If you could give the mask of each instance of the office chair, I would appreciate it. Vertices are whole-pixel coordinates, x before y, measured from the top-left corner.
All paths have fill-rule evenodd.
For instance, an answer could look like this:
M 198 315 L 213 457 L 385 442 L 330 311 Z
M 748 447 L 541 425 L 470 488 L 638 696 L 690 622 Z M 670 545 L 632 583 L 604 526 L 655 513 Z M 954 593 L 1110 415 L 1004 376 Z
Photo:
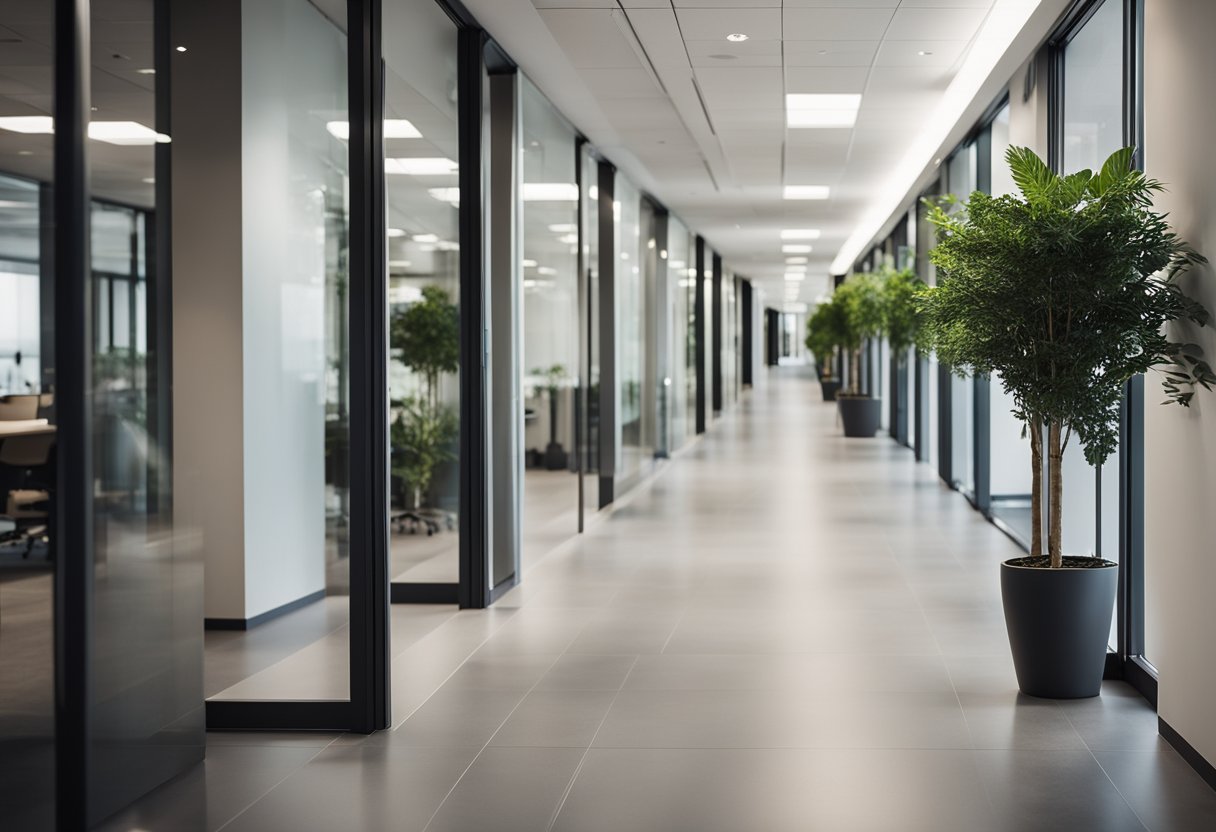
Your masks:
M 18 394 L 0 397 L 0 421 L 11 421 L 32 420 L 37 418 L 40 396 L 36 394 Z
M 53 453 L 56 437 L 54 432 L 7 436 L 0 444 L 0 466 L 17 469 L 21 472 L 20 487 L 8 491 L 4 522 L 0 522 L 0 537 L 0 543 L 9 544 L 25 541 L 26 546 L 23 557 L 28 558 L 37 542 L 49 540 L 49 531 L 53 482 Z

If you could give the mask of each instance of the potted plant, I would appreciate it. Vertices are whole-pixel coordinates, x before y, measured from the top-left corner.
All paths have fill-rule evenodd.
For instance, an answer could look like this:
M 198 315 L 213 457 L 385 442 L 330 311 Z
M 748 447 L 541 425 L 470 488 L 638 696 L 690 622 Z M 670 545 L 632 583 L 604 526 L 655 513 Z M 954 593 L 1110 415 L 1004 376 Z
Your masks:
M 400 361 L 421 377 L 421 395 L 406 397 L 392 426 L 391 441 L 394 452 L 394 474 L 400 476 L 411 490 L 414 508 L 423 508 L 429 498 L 429 490 L 439 466 L 456 457 L 454 445 L 459 435 L 459 421 L 453 409 L 441 401 L 440 381 L 444 375 L 457 372 L 459 365 L 459 310 L 441 286 L 423 287 L 421 298 L 393 314 L 390 327 L 390 344 Z
M 807 332 L 805 343 L 808 349 L 814 357 L 823 401 L 834 402 L 841 385 L 839 380 L 834 377 L 833 362 L 837 347 L 841 340 L 843 307 L 830 299 L 819 304 L 807 321 Z
M 1059 176 L 1028 148 L 1010 148 L 1006 156 L 1020 195 L 991 196 L 975 192 L 961 211 L 949 213 L 940 205 L 930 207 L 929 219 L 938 230 L 940 243 L 929 255 L 937 267 L 938 285 L 921 291 L 921 305 L 930 341 L 941 361 L 962 374 L 998 374 L 1029 434 L 1032 453 L 1032 542 L 1029 556 L 1005 561 L 1000 568 L 1003 605 L 1019 686 L 1026 694 L 1056 698 L 1088 697 L 1099 694 L 1117 581 L 1116 563 L 1061 550 L 1063 461 L 1067 444 L 1078 441 L 1090 465 L 1101 465 L 1117 447 L 1124 384 L 1135 375 L 1156 369 L 1165 374 L 1168 401 L 1188 406 L 1196 385 L 1207 388 L 1216 380 L 1196 345 L 1169 340 L 1162 328 L 1172 321 L 1206 325 L 1209 313 L 1182 292 L 1177 279 L 1189 266 L 1204 260 L 1172 232 L 1166 218 L 1152 210 L 1152 195 L 1163 187 L 1133 168 L 1131 147 L 1115 152 L 1096 175 L 1089 171 Z M 1044 503 L 1044 448 L 1046 453 L 1047 499 Z M 1043 534 L 1044 504 L 1049 515 Z
M 905 367 L 910 349 L 918 344 L 921 331 L 921 318 L 918 308 L 918 293 L 924 284 L 911 269 L 886 271 L 882 282 L 885 311 L 885 332 L 895 364 L 896 372 L 892 374 L 892 385 L 903 385 Z M 904 417 L 893 410 L 891 416 L 891 433 L 896 436 L 897 420 L 902 424 Z M 901 397 L 893 392 L 892 403 L 901 401 Z
M 860 383 L 861 351 L 867 340 L 882 335 L 885 325 L 885 309 L 881 277 L 871 273 L 854 274 L 838 287 L 834 293 L 833 304 L 842 304 L 840 343 L 849 360 L 849 386 L 836 395 L 845 437 L 873 437 L 879 428 L 881 417 L 881 400 L 861 392 Z
M 543 377 L 546 382 L 543 388 L 547 394 L 549 409 L 549 441 L 543 455 L 543 465 L 548 470 L 563 470 L 568 464 L 568 454 L 557 440 L 558 412 L 558 397 L 562 384 L 566 378 L 566 371 L 563 365 L 555 364 L 548 368 L 537 368 L 532 371 L 533 375 Z

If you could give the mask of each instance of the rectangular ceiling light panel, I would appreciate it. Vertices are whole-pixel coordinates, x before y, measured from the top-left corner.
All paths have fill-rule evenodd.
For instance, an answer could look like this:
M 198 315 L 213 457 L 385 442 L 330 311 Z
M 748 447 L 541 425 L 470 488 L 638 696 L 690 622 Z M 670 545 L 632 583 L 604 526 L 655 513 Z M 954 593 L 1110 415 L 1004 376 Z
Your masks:
M 785 185 L 783 191 L 783 197 L 787 200 L 825 200 L 829 198 L 830 194 L 830 187 L 822 185 Z
M 862 96 L 858 94 L 843 94 L 839 93 L 823 94 L 807 94 L 795 93 L 786 95 L 786 119 L 787 127 L 792 129 L 811 128 L 851 128 L 855 123 Z

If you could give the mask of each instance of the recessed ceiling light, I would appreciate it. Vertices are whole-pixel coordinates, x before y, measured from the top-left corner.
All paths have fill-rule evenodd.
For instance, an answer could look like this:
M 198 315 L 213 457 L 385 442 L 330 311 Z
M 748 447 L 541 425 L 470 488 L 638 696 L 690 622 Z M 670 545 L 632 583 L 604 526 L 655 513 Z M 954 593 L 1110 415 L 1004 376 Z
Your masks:
M 543 266 L 536 269 L 537 273 L 541 275 L 556 275 L 557 271 L 554 267 L 543 267 Z
M 795 93 L 786 95 L 787 126 L 791 128 L 846 128 L 854 125 L 862 96 L 858 94 L 811 94 Z
M 745 34 L 741 33 L 734 33 L 726 35 L 726 39 L 731 42 L 743 42 L 748 40 L 749 36 Z
M 921 50 L 916 53 L 920 56 L 929 56 L 933 55 L 933 52 L 928 50 Z
M 458 163 L 446 157 L 407 157 L 403 158 L 385 158 L 385 173 L 420 176 L 449 175 L 458 172 Z
M 156 180 L 152 177 L 141 178 L 141 182 L 145 184 L 154 184 Z
M 811 240 L 818 239 L 821 233 L 819 229 L 784 229 L 779 233 L 782 240 Z
M 802 281 L 806 278 L 805 274 L 794 272 L 787 272 L 784 276 L 785 281 L 795 282 Z
M 386 232 L 386 236 L 392 238 L 397 238 L 405 236 L 406 232 L 402 229 L 398 228 L 387 228 Z
M 49 116 L 18 116 L 14 117 L 0 117 L 0 129 L 27 134 L 48 134 L 53 133 L 53 118 Z
M 403 119 L 385 119 L 383 123 L 383 138 L 421 138 L 421 133 L 410 121 Z M 349 123 L 345 121 L 329 121 L 327 125 L 327 130 L 336 137 L 343 140 L 349 140 Z
M 572 183 L 524 183 L 522 190 L 522 196 L 525 201 L 568 201 L 573 202 L 578 200 L 579 194 L 578 186 Z
M 183 46 L 177 46 L 176 49 L 177 52 L 183 53 L 187 51 L 187 47 Z
M 804 256 L 797 256 L 793 257 L 786 257 L 785 261 L 788 265 L 805 264 L 808 262 L 808 258 Z
M 536 260 L 530 259 L 523 259 L 520 264 L 525 268 L 535 268 L 538 264 Z
M 131 121 L 93 121 L 88 124 L 88 134 L 91 139 L 121 146 L 145 146 L 160 143 L 167 143 L 171 141 L 169 136 L 157 132 L 137 122 Z
M 559 224 L 552 224 L 548 226 L 549 231 L 558 234 L 564 234 L 576 232 L 577 228 L 576 224 L 568 223 L 563 223 Z
M 783 198 L 789 200 L 824 200 L 829 198 L 830 194 L 830 187 L 822 185 L 786 185 L 783 189 Z
M 812 246 L 805 244 L 787 244 L 782 246 L 783 253 L 790 254 L 806 254 L 812 252 Z
M 414 234 L 412 238 L 415 242 L 422 243 L 436 243 L 440 241 L 438 235 L 429 233 Z
M 139 74 L 148 75 L 152 75 L 156 74 L 156 70 L 153 68 L 140 68 L 135 71 Z
M 575 244 L 578 242 L 578 238 L 576 234 L 567 234 L 559 237 L 558 242 L 569 245 Z
M 707 56 L 710 58 L 716 60 L 736 60 L 738 56 L 727 54 L 714 54 Z

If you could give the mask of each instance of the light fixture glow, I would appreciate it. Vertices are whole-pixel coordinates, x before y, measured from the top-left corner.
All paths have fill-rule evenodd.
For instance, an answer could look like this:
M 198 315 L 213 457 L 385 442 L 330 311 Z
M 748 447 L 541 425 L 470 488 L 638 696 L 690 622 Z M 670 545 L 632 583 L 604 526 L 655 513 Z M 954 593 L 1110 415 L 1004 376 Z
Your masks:
M 383 138 L 421 138 L 421 134 L 410 121 L 403 119 L 385 119 L 383 123 Z M 344 140 L 349 140 L 349 123 L 345 121 L 329 121 L 326 129 L 337 138 Z
M 737 43 L 746 41 L 750 38 L 747 34 L 739 33 L 732 33 L 725 36 L 728 41 Z
M 421 234 L 414 234 L 412 238 L 415 242 L 422 243 L 438 243 L 439 239 L 438 235 L 429 233 L 423 233 Z
M 8 131 L 27 134 L 53 134 L 53 118 L 49 116 L 17 116 L 15 117 L 0 117 L 0 128 Z
M 523 201 L 547 201 L 572 202 L 578 200 L 579 194 L 577 185 L 570 183 L 524 183 L 522 190 Z
M 830 194 L 830 187 L 822 185 L 785 185 L 783 191 L 783 197 L 787 200 L 825 200 L 829 198 Z
M 460 199 L 460 189 L 457 187 L 448 187 L 446 188 L 431 188 L 427 191 L 434 199 L 454 205 L 459 205 Z
M 787 128 L 843 128 L 852 127 L 855 123 L 862 96 L 857 94 L 827 93 L 792 93 L 786 95 Z
M 557 270 L 552 267 L 538 267 L 536 270 L 538 274 L 543 275 L 557 275 Z
M 891 216 L 907 209 L 906 201 L 917 185 L 924 169 L 935 158 L 970 104 L 1040 5 L 1040 0 L 996 0 L 955 76 L 932 110 L 923 118 L 921 131 L 910 140 L 904 157 L 887 178 L 875 191 L 875 197 L 832 263 L 832 273 L 846 274 L 862 251 L 879 232 Z
M 111 144 L 122 146 L 146 146 L 161 143 L 167 143 L 171 141 L 169 136 L 155 131 L 137 122 L 131 121 L 93 121 L 88 124 L 88 132 L 89 138 Z
M 786 257 L 785 262 L 790 265 L 799 264 L 804 264 L 808 262 L 808 258 L 804 256 L 795 256 L 793 257 Z
M 398 228 L 387 228 L 386 232 L 386 236 L 390 238 L 399 238 L 405 236 L 406 232 L 402 229 Z
M 806 280 L 806 275 L 802 273 L 792 272 L 787 272 L 784 276 L 784 280 L 791 282 L 798 282 Z
M 536 260 L 532 259 L 522 259 L 521 265 L 525 268 L 535 268 L 538 264 Z
M 782 240 L 813 240 L 817 239 L 822 235 L 819 229 L 784 229 L 779 233 Z
M 568 223 L 563 223 L 559 224 L 553 224 L 548 226 L 549 231 L 558 234 L 564 234 L 576 232 L 577 228 L 576 224 Z
M 183 53 L 187 51 L 187 47 L 183 46 L 176 46 L 176 51 L 180 53 Z
M 812 250 L 812 246 L 805 244 L 786 244 L 781 247 L 784 254 L 809 254 Z
M 569 245 L 578 243 L 578 236 L 575 234 L 568 234 L 562 236 L 558 238 L 558 242 Z
M 458 163 L 446 157 L 406 157 L 402 158 L 385 158 L 385 173 L 418 176 L 450 175 L 458 172 Z
M 929 56 L 933 55 L 933 52 L 928 50 L 921 50 L 917 52 L 918 56 Z
M 157 71 L 153 68 L 141 68 L 136 70 L 137 74 L 148 75 L 155 75 Z

